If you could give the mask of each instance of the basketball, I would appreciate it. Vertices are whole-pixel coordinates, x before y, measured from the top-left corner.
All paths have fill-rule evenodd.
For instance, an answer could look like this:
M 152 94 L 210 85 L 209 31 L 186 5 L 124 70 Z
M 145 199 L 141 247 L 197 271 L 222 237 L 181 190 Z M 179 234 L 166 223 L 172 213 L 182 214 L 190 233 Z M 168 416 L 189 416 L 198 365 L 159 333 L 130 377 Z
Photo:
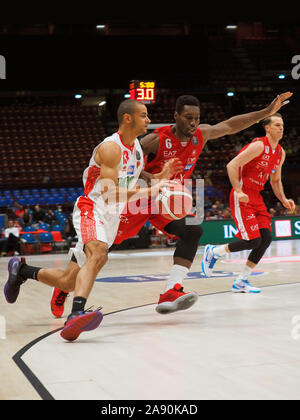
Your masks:
M 177 220 L 182 218 L 189 214 L 192 208 L 193 203 L 193 199 L 191 194 L 189 190 L 181 184 L 178 183 L 171 187 L 164 187 L 158 196 L 156 200 L 158 205 L 159 211 L 163 216 L 171 220 Z

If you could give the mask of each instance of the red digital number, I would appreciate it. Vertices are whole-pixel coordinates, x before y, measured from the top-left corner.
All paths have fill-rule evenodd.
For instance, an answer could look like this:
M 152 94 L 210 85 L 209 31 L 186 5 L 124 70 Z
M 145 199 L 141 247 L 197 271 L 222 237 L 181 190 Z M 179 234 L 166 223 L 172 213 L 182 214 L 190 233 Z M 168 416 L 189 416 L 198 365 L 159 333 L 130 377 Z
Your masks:
M 137 95 L 136 99 L 141 101 L 145 99 L 144 90 L 143 88 L 138 88 L 137 90 L 136 88 Z
M 147 88 L 146 91 L 145 99 L 148 100 L 154 100 L 154 89 L 152 88 Z

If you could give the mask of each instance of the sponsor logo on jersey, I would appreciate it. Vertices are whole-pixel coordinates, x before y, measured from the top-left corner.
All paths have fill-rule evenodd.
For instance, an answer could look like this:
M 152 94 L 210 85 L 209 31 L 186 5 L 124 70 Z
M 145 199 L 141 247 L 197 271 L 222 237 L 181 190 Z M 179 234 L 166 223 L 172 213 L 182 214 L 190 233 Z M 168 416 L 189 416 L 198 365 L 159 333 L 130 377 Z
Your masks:
M 193 164 L 189 164 L 185 166 L 184 171 L 186 171 L 190 170 L 193 166 Z
M 266 161 L 262 161 L 258 162 L 258 165 L 263 167 L 267 167 L 268 166 L 268 162 Z
M 271 159 L 270 158 L 270 155 L 266 154 L 265 153 L 262 157 L 262 159 L 267 160 Z
M 174 151 L 165 151 L 163 152 L 163 156 L 166 158 L 172 158 L 176 155 L 177 151 L 176 150 Z
M 265 146 L 265 153 L 268 154 L 270 150 L 269 146 Z
M 135 165 L 130 165 L 127 170 L 127 175 L 133 175 L 134 173 L 134 171 Z
M 136 151 L 136 159 L 139 160 L 141 159 L 141 156 L 139 151 Z
M 198 145 L 198 139 L 195 135 L 192 140 L 193 145 L 196 145 L 194 146 Z
M 250 220 L 255 218 L 255 215 L 254 214 L 250 214 L 250 215 L 246 217 L 246 220 Z

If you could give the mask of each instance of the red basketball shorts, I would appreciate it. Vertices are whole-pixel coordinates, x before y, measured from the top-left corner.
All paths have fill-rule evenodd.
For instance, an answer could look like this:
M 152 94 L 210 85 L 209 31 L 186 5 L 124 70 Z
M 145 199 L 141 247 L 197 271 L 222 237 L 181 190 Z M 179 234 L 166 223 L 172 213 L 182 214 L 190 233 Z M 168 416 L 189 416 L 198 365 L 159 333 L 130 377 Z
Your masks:
M 249 203 L 241 203 L 237 198 L 236 192 L 232 189 L 230 195 L 230 207 L 238 232 L 235 236 L 240 239 L 249 240 L 260 237 L 259 229 L 266 228 L 271 231 L 271 218 L 263 201 L 263 199 L 259 191 L 247 189 L 243 188 L 243 192 L 249 196 Z
M 120 217 L 120 222 L 117 234 L 114 243 L 118 244 L 122 243 L 125 239 L 131 238 L 137 235 L 140 230 L 144 225 L 147 221 L 159 230 L 163 232 L 167 236 L 173 236 L 164 231 L 165 226 L 171 222 L 171 220 L 158 213 L 153 214 L 153 207 L 155 211 L 155 206 L 151 206 L 151 201 L 146 200 L 140 206 L 139 211 L 133 213 L 130 209 L 130 203 L 126 206 L 122 213 Z

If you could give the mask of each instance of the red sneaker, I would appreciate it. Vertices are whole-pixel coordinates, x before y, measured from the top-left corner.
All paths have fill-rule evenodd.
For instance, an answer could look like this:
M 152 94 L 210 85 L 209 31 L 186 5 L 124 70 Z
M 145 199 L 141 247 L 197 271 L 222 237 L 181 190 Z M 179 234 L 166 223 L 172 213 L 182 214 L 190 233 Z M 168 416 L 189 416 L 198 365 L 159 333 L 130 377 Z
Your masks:
M 60 334 L 65 340 L 72 341 L 76 340 L 81 333 L 86 331 L 90 331 L 96 329 L 99 325 L 103 319 L 103 315 L 100 311 L 101 307 L 94 311 L 88 311 L 90 310 L 76 312 L 69 315 Z
M 63 317 L 62 316 L 64 312 L 64 307 L 65 301 L 68 295 L 68 292 L 61 291 L 60 289 L 54 287 L 53 290 L 51 301 L 51 311 L 53 315 L 57 318 Z
M 179 284 L 175 284 L 174 288 L 169 290 L 164 293 L 160 295 L 160 298 L 157 306 L 156 307 L 156 311 L 161 314 L 165 314 L 173 312 L 190 308 L 198 299 L 198 294 L 194 292 L 190 292 L 186 293 L 183 292 L 183 287 Z

